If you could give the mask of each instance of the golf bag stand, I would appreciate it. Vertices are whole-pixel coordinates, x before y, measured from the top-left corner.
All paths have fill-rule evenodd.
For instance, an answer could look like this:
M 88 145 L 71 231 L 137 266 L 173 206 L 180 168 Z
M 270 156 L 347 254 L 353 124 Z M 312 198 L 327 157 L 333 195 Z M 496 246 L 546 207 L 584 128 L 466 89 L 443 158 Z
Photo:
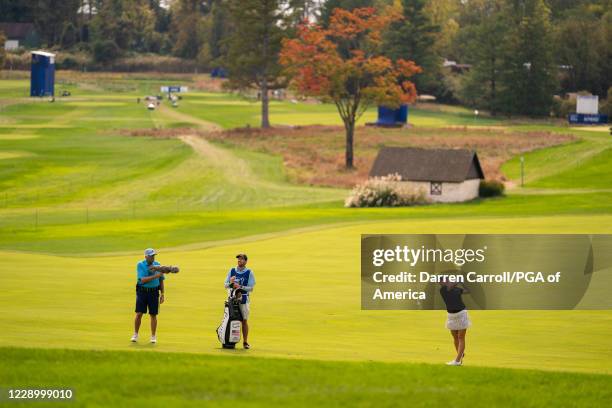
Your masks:
M 239 307 L 242 299 L 242 291 L 239 289 L 230 289 L 228 298 L 225 302 L 224 315 L 221 323 L 217 329 L 218 338 L 221 343 L 223 348 L 233 349 L 240 340 L 241 334 L 241 329 L 243 318 Z

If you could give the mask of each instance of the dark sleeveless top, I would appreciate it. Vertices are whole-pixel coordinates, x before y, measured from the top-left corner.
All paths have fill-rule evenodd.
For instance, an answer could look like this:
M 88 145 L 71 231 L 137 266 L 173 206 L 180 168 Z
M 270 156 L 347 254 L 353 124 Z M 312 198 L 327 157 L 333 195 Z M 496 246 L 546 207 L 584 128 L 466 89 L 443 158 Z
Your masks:
M 465 305 L 462 300 L 463 289 L 456 286 L 449 290 L 448 290 L 446 286 L 442 286 L 440 289 L 440 293 L 446 305 L 446 308 L 449 313 L 457 313 L 465 309 Z

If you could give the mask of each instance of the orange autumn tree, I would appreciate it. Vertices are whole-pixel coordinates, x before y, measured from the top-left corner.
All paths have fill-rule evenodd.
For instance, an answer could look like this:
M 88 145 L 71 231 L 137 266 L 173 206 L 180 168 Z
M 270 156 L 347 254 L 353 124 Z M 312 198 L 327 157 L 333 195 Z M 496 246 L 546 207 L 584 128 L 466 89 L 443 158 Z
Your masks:
M 400 19 L 401 15 L 389 8 L 378 14 L 375 8 L 357 8 L 351 11 L 338 8 L 333 11 L 328 29 L 313 23 L 305 22 L 298 27 L 296 38 L 283 40 L 283 46 L 280 55 L 280 61 L 291 80 L 292 88 L 301 95 L 321 98 L 333 102 L 336 106 L 344 124 L 346 135 L 345 165 L 347 169 L 353 168 L 353 142 L 356 122 L 367 109 L 374 104 L 395 108 L 402 104 L 413 102 L 416 97 L 416 88 L 408 78 L 422 70 L 413 61 L 400 59 L 395 62 L 381 55 L 382 37 L 383 32 L 391 22 Z

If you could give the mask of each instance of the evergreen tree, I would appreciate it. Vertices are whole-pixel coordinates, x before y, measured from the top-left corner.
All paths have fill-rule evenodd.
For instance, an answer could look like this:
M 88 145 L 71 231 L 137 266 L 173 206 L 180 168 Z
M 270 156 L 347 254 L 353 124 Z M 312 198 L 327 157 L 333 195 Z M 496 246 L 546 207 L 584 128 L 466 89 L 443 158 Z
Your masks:
M 458 33 L 460 27 L 458 22 L 459 8 L 461 4 L 461 0 L 437 0 L 435 1 L 428 1 L 424 7 L 424 11 L 434 26 L 440 27 L 439 31 L 436 35 L 435 47 L 435 52 L 442 57 L 452 59 L 456 58 L 452 44 L 454 39 Z
M 261 127 L 266 128 L 270 127 L 269 114 L 269 90 L 281 88 L 287 86 L 281 74 L 281 67 L 278 60 L 281 47 L 281 41 L 286 34 L 283 30 L 284 18 L 279 0 L 229 0 L 228 3 L 233 32 L 224 42 L 227 47 L 227 54 L 224 60 L 224 67 L 228 70 L 229 76 L 228 87 L 232 89 L 246 89 L 253 88 L 257 89 L 261 100 Z
M 223 42 L 229 36 L 232 31 L 232 26 L 227 5 L 225 1 L 221 0 L 213 0 L 210 11 L 204 20 L 203 31 L 204 42 L 201 46 L 198 56 L 198 62 L 206 68 L 211 68 L 223 64 L 222 59 L 226 54 L 226 48 Z
M 605 50 L 603 51 L 603 55 L 600 59 L 601 70 L 602 74 L 600 88 L 607 89 L 608 101 L 608 106 L 612 106 L 612 100 L 610 99 L 610 92 L 609 88 L 612 87 L 612 69 L 609 68 L 612 67 L 612 47 L 609 45 L 612 44 L 612 7 L 610 7 L 608 11 L 602 16 L 600 25 L 603 33 L 603 43 L 605 46 Z
M 385 54 L 394 60 L 403 58 L 412 60 L 423 69 L 422 73 L 416 75 L 413 80 L 419 92 L 438 94 L 441 90 L 440 67 L 442 60 L 435 52 L 434 47 L 439 26 L 433 24 L 424 11 L 426 0 L 401 0 L 403 19 L 393 23 L 389 29 L 386 36 Z
M 356 8 L 371 7 L 375 6 L 375 0 L 327 0 L 324 4 L 321 9 L 320 23 L 326 28 L 329 24 L 330 18 L 335 8 L 341 8 L 350 11 L 356 9 Z
M 503 0 L 493 1 L 489 0 L 473 1 L 470 8 L 465 10 L 463 18 L 466 24 L 458 40 L 465 44 L 464 61 L 472 65 L 470 71 L 464 75 L 460 92 L 460 99 L 469 105 L 488 110 L 493 116 L 501 109 L 499 94 L 500 75 L 503 70 L 506 49 L 505 40 L 509 30 L 505 17 Z
M 536 116 L 549 114 L 553 95 L 557 87 L 557 69 L 553 59 L 553 51 L 549 16 L 550 12 L 543 0 L 510 0 L 510 6 L 508 11 L 512 17 L 506 17 L 510 23 L 515 22 L 508 35 L 509 40 L 504 59 L 503 70 L 500 76 L 501 82 L 500 96 L 502 101 L 501 107 L 509 114 L 520 114 Z
M 162 1 L 160 0 L 149 0 L 149 7 L 153 13 L 155 21 L 149 48 L 151 52 L 160 53 L 170 53 L 169 40 L 169 33 L 171 22 L 171 14 L 169 9 L 161 5 Z
M 27 1 L 4 0 L 0 0 L 0 22 L 33 22 L 33 7 L 31 0 Z
M 225 51 L 222 43 L 223 39 L 227 37 L 231 31 L 231 26 L 227 7 L 224 6 L 221 0 L 219 0 L 214 3 L 210 16 L 211 22 L 211 28 L 208 43 L 209 41 L 210 52 L 211 58 L 214 60 L 221 58 Z
M 602 47 L 603 37 L 597 20 L 590 19 L 580 15 L 574 15 L 572 19 L 567 19 L 560 23 L 557 34 L 557 54 L 559 63 L 567 67 L 568 74 L 565 83 L 565 89 L 569 91 L 586 90 L 596 93 L 600 91 L 599 86 L 602 73 L 600 70 L 602 66 L 599 61 L 602 56 L 601 51 L 605 48 Z
M 93 18 L 91 26 L 94 54 L 95 60 L 106 62 L 111 61 L 126 51 L 149 51 L 149 41 L 154 31 L 155 17 L 146 0 L 105 0 L 102 4 Z
M 77 20 L 77 14 L 80 4 L 80 0 L 65 0 L 61 1 L 49 0 L 39 0 L 32 3 L 32 15 L 34 23 L 43 43 L 49 47 L 57 45 L 62 45 L 66 37 L 67 31 L 75 31 Z M 72 45 L 72 39 L 68 39 L 69 45 Z
M 3 32 L 1 30 L 0 33 L 0 71 L 4 65 L 5 55 L 5 51 L 4 46 L 3 46 L 6 40 L 6 38 Z
M 173 54 L 179 57 L 191 59 L 195 58 L 200 54 L 202 46 L 205 42 L 205 33 L 206 29 L 204 16 L 210 12 L 212 5 L 212 1 L 186 0 L 177 0 L 172 6 L 171 37 L 173 41 L 173 46 L 172 50 Z

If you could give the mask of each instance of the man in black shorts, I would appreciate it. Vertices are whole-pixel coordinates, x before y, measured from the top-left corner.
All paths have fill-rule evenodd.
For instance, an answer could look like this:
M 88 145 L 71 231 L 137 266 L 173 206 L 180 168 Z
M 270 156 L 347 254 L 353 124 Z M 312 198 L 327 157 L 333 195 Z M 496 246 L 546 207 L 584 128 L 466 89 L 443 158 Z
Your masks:
M 164 277 L 162 272 L 155 273 L 150 271 L 149 267 L 161 265 L 155 261 L 156 252 L 153 248 L 149 248 L 144 251 L 145 259 L 137 264 L 136 304 L 135 310 L 136 314 L 134 322 L 134 333 L 131 339 L 132 342 L 137 342 L 139 329 L 141 324 L 142 315 L 148 311 L 151 321 L 151 343 L 156 343 L 157 315 L 159 311 L 159 304 L 164 303 Z

